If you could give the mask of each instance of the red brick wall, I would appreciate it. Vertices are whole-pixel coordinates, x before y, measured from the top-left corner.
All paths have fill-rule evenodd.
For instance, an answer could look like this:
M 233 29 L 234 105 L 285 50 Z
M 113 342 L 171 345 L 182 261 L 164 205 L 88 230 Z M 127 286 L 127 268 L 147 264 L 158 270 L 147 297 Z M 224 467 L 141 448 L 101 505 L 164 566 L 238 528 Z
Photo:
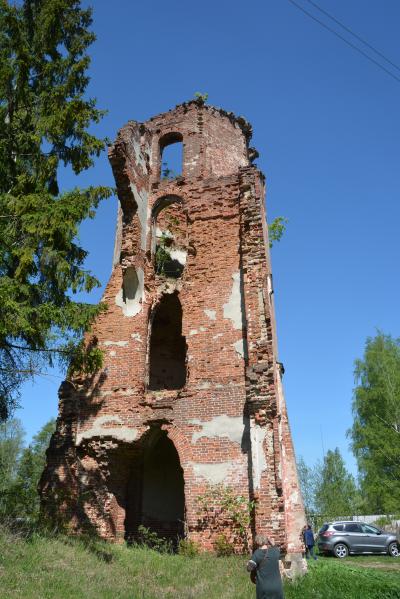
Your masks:
M 96 376 L 65 383 L 60 392 L 60 414 L 41 484 L 43 509 L 54 517 L 61 514 L 73 529 L 91 527 L 107 538 L 119 539 L 140 523 L 141 472 L 145 452 L 151 451 L 154 440 L 163 429 L 176 448 L 184 475 L 185 531 L 210 549 L 216 530 L 200 528 L 197 499 L 210 485 L 221 484 L 231 487 L 234 493 L 256 502 L 252 532 L 269 532 L 292 553 L 301 551 L 299 534 L 304 518 L 277 359 L 277 355 L 267 231 L 265 221 L 263 176 L 249 161 L 250 126 L 241 118 L 194 101 L 142 123 L 131 122 L 121 130 L 109 153 L 121 207 L 115 247 L 114 268 L 103 298 L 109 309 L 96 320 L 92 333 L 105 353 L 104 367 Z M 175 292 L 182 307 L 182 334 L 186 342 L 186 384 L 179 390 L 148 390 L 150 334 L 154 316 L 162 295 Z M 182 276 L 174 280 L 154 271 L 155 228 L 168 229 L 171 216 L 175 219 L 174 246 L 186 255 Z M 168 139 L 183 139 L 184 155 L 182 176 L 173 180 L 160 180 L 161 145 Z M 135 273 L 136 288 L 121 290 L 129 268 Z M 179 200 L 162 209 L 164 199 L 172 196 Z M 69 472 L 68 485 L 62 480 L 64 470 Z

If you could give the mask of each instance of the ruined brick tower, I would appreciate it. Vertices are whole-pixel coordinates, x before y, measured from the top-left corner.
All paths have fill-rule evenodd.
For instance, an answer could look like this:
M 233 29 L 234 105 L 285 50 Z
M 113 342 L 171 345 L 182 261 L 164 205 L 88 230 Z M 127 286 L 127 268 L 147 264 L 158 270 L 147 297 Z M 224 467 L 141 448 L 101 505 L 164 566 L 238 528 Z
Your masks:
M 50 447 L 41 485 L 43 511 L 55 519 L 64 519 L 72 530 L 91 529 L 111 540 L 134 537 L 140 523 L 166 536 L 187 535 L 211 549 L 214 530 L 199 529 L 197 497 L 210 486 L 222 484 L 256 502 L 252 531 L 270 532 L 286 549 L 292 560 L 301 554 L 300 530 L 305 521 L 281 381 L 282 370 L 277 354 L 272 281 L 264 203 L 264 176 L 251 161 L 258 155 L 249 145 L 252 127 L 242 118 L 194 100 L 143 123 L 131 121 L 121 129 L 109 153 L 120 203 L 112 274 L 103 296 L 109 309 L 96 320 L 90 340 L 105 351 L 104 367 L 95 377 L 77 377 L 61 385 L 58 425 Z M 162 177 L 163 152 L 168 145 L 183 144 L 182 175 Z

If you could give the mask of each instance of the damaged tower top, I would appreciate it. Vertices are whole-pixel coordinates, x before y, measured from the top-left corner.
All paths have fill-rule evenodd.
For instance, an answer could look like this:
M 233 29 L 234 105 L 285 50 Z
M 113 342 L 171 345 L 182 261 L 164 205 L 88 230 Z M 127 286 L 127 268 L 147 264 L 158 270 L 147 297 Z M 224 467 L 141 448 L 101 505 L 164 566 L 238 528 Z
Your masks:
M 47 465 L 41 481 L 42 508 L 49 517 L 66 523 L 71 530 L 91 530 L 109 540 L 133 539 L 141 524 L 168 538 L 187 536 L 210 550 L 219 531 L 217 525 L 199 517 L 199 499 L 212 489 L 225 488 L 255 505 L 247 534 L 270 533 L 285 549 L 292 568 L 301 566 L 302 541 L 299 535 L 305 521 L 278 362 L 268 238 L 264 204 L 264 178 L 252 161 L 258 153 L 250 147 L 251 127 L 244 119 L 195 99 L 144 123 L 130 121 L 120 132 L 109 154 L 120 202 L 112 273 L 103 298 L 109 308 L 97 318 L 87 343 L 96 343 L 104 352 L 104 368 L 93 377 L 77 377 L 61 386 L 58 424 L 48 452 Z M 182 151 L 181 172 L 174 173 L 164 162 L 168 146 L 178 143 Z M 226 523 L 226 537 L 234 539 Z

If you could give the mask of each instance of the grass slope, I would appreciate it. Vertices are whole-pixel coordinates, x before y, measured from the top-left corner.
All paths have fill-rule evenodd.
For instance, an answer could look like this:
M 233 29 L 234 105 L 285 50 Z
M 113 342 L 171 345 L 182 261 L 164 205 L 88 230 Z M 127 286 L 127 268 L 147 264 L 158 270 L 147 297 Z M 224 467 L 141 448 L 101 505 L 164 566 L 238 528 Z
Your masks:
M 0 530 L 0 599 L 110 599 L 255 599 L 255 590 L 245 571 L 246 557 L 215 558 L 211 555 L 203 555 L 192 558 L 175 555 L 163 555 L 147 549 L 112 546 L 97 542 L 85 543 L 78 539 L 34 535 L 28 539 L 19 538 Z M 285 583 L 285 599 L 400 599 L 399 573 L 385 572 L 352 565 L 345 565 L 331 558 L 312 563 L 308 575 L 293 583 Z

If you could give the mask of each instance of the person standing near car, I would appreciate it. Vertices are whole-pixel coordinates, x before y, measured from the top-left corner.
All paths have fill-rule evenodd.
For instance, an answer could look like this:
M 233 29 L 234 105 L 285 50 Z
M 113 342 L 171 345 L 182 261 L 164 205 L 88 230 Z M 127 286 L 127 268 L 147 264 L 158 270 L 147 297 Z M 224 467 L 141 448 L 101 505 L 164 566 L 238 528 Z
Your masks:
M 309 557 L 313 557 L 314 560 L 317 560 L 317 557 L 314 552 L 314 544 L 315 546 L 314 534 L 312 528 L 310 524 L 308 524 L 306 529 L 304 533 L 304 537 L 305 543 L 307 550 L 306 555 L 306 559 L 309 559 Z

